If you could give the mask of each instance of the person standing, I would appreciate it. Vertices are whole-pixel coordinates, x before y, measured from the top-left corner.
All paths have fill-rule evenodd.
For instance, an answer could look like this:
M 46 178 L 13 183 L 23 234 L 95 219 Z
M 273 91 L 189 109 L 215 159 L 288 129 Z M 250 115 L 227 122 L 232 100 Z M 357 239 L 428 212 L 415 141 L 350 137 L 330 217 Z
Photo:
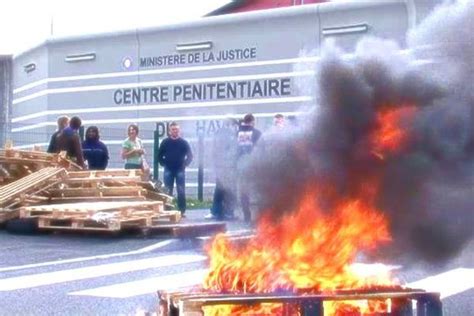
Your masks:
M 176 180 L 177 198 L 178 207 L 183 217 L 186 210 L 185 181 L 185 168 L 192 162 L 193 156 L 189 143 L 180 136 L 180 127 L 177 122 L 172 122 L 169 126 L 170 131 L 169 136 L 162 141 L 159 147 L 158 154 L 158 161 L 164 168 L 164 176 L 163 174 L 164 184 L 171 196 L 173 192 L 174 183 Z
M 243 121 L 240 126 L 237 135 L 237 141 L 238 149 L 237 147 L 239 169 L 242 171 L 245 166 L 246 161 L 253 150 L 256 144 L 261 136 L 261 132 L 254 127 L 255 123 L 255 119 L 253 115 L 249 113 L 245 115 Z M 240 200 L 245 223 L 251 221 L 250 203 L 250 199 L 248 186 L 245 179 L 241 177 L 239 182 Z M 243 174 L 240 171 L 240 175 Z
M 67 127 L 58 134 L 56 138 L 56 152 L 66 151 L 68 159 L 70 159 L 76 163 L 83 168 L 85 168 L 85 166 L 82 148 L 81 141 L 78 131 L 82 124 L 81 118 L 75 116 L 70 119 L 68 128 Z
M 139 169 L 143 170 L 145 179 L 147 179 L 148 168 L 147 168 L 145 160 L 145 151 L 141 139 L 138 137 L 139 133 L 139 127 L 135 124 L 130 124 L 127 129 L 128 136 L 122 144 L 122 151 L 121 155 L 125 162 L 124 169 Z
M 50 139 L 49 145 L 47 149 L 48 154 L 49 153 L 56 153 L 58 152 L 57 147 L 57 138 L 60 133 L 68 126 L 69 122 L 69 117 L 67 116 L 59 116 L 57 120 L 57 129 L 52 135 Z
M 230 116 L 224 122 L 223 126 L 216 132 L 214 140 L 213 156 L 214 160 L 216 179 L 216 185 L 214 191 L 212 206 L 209 214 L 205 216 L 205 219 L 228 220 L 234 219 L 234 210 L 237 203 L 236 191 L 237 187 L 235 179 L 236 171 L 236 158 L 237 149 L 236 138 L 238 126 L 238 121 Z
M 87 128 L 86 133 L 85 140 L 82 144 L 83 154 L 85 159 L 88 163 L 88 170 L 102 170 L 106 169 L 108 163 L 109 157 L 108 149 L 104 143 L 100 140 L 99 129 L 95 126 L 91 126 Z
M 283 115 L 279 113 L 274 115 L 273 126 L 278 129 L 283 129 L 285 126 L 285 119 L 284 115 Z

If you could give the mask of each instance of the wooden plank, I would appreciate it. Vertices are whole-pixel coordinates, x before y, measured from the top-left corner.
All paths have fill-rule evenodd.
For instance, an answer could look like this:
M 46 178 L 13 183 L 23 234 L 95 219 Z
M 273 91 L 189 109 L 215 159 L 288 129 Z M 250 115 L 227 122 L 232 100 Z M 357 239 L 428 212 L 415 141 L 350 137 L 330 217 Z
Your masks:
M 4 206 L 9 202 L 23 194 L 33 193 L 33 192 L 37 193 L 37 186 L 46 187 L 47 182 L 53 178 L 65 173 L 65 169 L 53 167 L 49 167 L 36 172 L 28 176 L 4 186 L 0 187 L 0 205 Z
M 137 176 L 131 177 L 133 176 L 122 176 L 106 177 L 102 177 L 90 178 L 84 177 L 70 178 L 71 175 L 69 173 L 69 178 L 66 178 L 64 181 L 65 184 L 74 184 L 95 183 L 116 184 L 120 185 L 124 183 L 133 183 L 137 184 L 141 181 L 141 177 Z
M 63 213 L 68 215 L 79 214 L 93 214 L 97 212 L 115 212 L 123 214 L 121 215 L 134 214 L 143 214 L 148 213 L 151 215 L 157 216 L 163 212 L 163 203 L 159 201 L 113 201 L 109 202 L 96 202 L 94 203 L 90 202 L 76 203 L 56 204 L 40 205 L 24 207 L 20 208 L 20 217 L 28 217 L 52 213 Z
M 69 178 L 93 178 L 114 177 L 138 177 L 142 175 L 142 171 L 137 169 L 138 170 L 128 169 L 106 169 L 108 170 L 86 171 L 88 170 L 82 171 L 72 171 L 68 173 Z
M 208 223 L 191 223 L 169 224 L 154 221 L 152 227 L 146 227 L 141 229 L 142 234 L 146 235 L 163 234 L 170 234 L 175 237 L 181 237 L 179 238 L 188 237 L 195 237 L 208 235 L 226 231 L 226 223 L 222 222 Z
M 0 209 L 0 224 L 2 224 L 12 219 L 18 218 L 19 216 L 19 210 L 15 209 L 14 210 L 6 209 Z
M 122 187 L 110 187 L 88 188 L 73 188 L 53 189 L 49 190 L 51 197 L 94 197 L 117 196 L 121 196 L 125 195 L 130 196 L 146 196 L 146 190 L 139 187 L 129 186 Z
M 88 202 L 94 202 L 117 201 L 146 201 L 146 196 L 138 196 L 124 195 L 122 196 L 102 196 L 104 197 L 97 196 L 93 196 L 71 197 L 51 197 L 50 200 L 51 203 L 78 203 L 87 201 Z

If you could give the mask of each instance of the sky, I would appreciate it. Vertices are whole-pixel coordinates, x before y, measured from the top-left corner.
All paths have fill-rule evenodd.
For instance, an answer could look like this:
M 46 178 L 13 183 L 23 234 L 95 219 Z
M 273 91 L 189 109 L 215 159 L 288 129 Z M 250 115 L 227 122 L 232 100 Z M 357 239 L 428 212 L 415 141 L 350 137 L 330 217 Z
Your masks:
M 64 0 L 3 0 L 0 9 L 0 54 L 17 54 L 42 42 L 50 36 L 63 36 L 106 32 L 175 23 L 198 18 L 211 11 L 230 2 L 230 0 L 173 0 L 169 1 L 163 0 L 117 0 L 113 1 L 105 0 L 82 0 L 78 1 Z

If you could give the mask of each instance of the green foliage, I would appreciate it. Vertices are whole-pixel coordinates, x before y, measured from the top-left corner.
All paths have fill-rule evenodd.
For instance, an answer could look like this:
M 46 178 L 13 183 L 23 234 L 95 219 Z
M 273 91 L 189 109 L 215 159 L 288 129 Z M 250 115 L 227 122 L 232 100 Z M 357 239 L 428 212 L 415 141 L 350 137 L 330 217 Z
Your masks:
M 210 209 L 210 208 L 212 205 L 212 201 L 211 199 L 200 201 L 198 199 L 188 198 L 186 200 L 186 207 L 188 210 L 197 209 Z M 176 200 L 175 198 L 173 203 L 175 207 L 176 210 L 177 208 L 177 198 Z

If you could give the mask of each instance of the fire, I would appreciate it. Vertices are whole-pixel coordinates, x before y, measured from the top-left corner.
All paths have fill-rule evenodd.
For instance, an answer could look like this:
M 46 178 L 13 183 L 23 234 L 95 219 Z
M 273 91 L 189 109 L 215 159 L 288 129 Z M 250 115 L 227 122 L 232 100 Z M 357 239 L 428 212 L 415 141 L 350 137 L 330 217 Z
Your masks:
M 390 278 L 377 278 L 359 275 L 351 266 L 360 251 L 372 249 L 381 243 L 388 242 L 390 238 L 385 218 L 371 206 L 358 199 L 345 201 L 336 206 L 334 212 L 327 213 L 318 207 L 317 194 L 310 190 L 304 197 L 297 211 L 287 216 L 277 223 L 267 215 L 260 219 L 257 229 L 257 235 L 245 245 L 234 245 L 223 235 L 217 235 L 209 251 L 210 259 L 210 271 L 202 286 L 211 293 L 303 293 L 312 294 L 343 289 L 360 289 L 378 286 L 387 286 L 391 284 Z M 233 306 L 205 307 L 205 315 L 275 315 L 282 314 L 282 304 L 263 304 L 257 307 Z M 335 303 L 333 312 L 326 315 L 337 315 L 338 306 L 345 309 L 350 308 L 356 311 L 361 307 L 350 307 L 349 303 Z M 325 305 L 325 310 L 330 311 L 331 307 Z
M 377 113 L 376 122 L 377 127 L 372 134 L 372 153 L 377 157 L 383 160 L 386 154 L 394 153 L 401 149 L 408 139 L 408 132 L 402 128 L 402 123 L 408 123 L 411 119 L 415 110 L 415 106 L 402 106 L 404 107 L 390 108 L 386 108 Z

